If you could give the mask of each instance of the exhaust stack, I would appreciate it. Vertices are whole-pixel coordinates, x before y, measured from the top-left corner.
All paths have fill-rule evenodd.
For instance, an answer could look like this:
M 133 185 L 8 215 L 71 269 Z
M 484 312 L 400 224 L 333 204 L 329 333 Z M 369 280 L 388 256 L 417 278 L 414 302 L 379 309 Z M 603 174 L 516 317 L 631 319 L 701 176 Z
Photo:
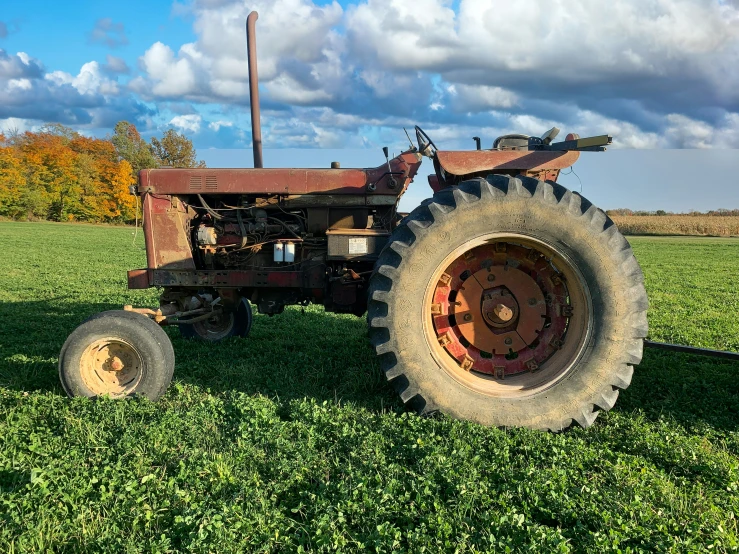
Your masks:
M 256 46 L 255 25 L 258 15 L 257 11 L 252 11 L 247 18 L 246 24 L 248 67 L 250 99 L 252 131 L 254 166 L 256 168 L 263 168 L 262 146 L 258 81 Z

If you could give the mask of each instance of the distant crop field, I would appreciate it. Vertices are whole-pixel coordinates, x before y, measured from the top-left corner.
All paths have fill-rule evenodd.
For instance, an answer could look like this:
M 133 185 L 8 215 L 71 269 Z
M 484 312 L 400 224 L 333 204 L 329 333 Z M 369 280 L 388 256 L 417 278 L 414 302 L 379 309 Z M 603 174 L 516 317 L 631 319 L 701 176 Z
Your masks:
M 739 236 L 739 217 L 735 216 L 677 215 L 655 216 L 649 215 L 644 216 L 636 215 L 611 215 L 611 217 L 623 234 L 628 235 L 673 235 L 731 237 Z
M 560 434 L 487 428 L 443 417 L 423 418 L 405 412 L 382 374 L 366 336 L 366 321 L 351 316 L 327 314 L 317 307 L 287 309 L 280 317 L 256 316 L 251 336 L 214 345 L 185 341 L 169 328 L 177 356 L 174 384 L 160 402 L 67 399 L 58 383 L 56 364 L 59 350 L 67 335 L 90 314 L 128 304 L 155 305 L 157 292 L 126 291 L 126 270 L 146 264 L 141 233 L 133 246 L 133 229 L 60 224 L 0 223 L 4 257 L 0 269 L 0 552 L 516 552 L 727 552 L 739 549 L 739 363 L 649 350 L 612 412 L 602 413 L 589 431 L 576 428 Z M 630 240 L 646 275 L 651 339 L 739 351 L 739 239 L 636 237 Z

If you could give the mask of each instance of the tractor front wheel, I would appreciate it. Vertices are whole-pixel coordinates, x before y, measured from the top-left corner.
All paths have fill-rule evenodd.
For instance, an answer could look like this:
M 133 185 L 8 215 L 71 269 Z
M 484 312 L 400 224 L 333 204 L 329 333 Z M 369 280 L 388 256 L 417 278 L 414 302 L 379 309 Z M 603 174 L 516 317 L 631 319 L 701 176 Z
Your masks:
M 70 397 L 79 396 L 94 397 L 106 395 L 117 398 L 135 395 L 143 395 L 154 401 L 163 395 L 172 379 L 175 357 L 169 337 L 160 326 L 146 316 L 131 312 L 118 310 L 102 312 L 91 317 L 72 332 L 62 347 L 59 358 L 59 373 L 62 386 Z
M 397 227 L 379 259 L 371 281 L 368 316 L 370 336 L 389 379 L 397 386 L 403 400 L 422 413 L 440 411 L 487 425 L 562 430 L 575 421 L 585 428 L 594 422 L 598 409 L 610 410 L 621 390 L 629 385 L 634 365 L 641 361 L 647 303 L 642 274 L 629 245 L 606 214 L 580 196 L 559 185 L 530 178 L 494 175 L 439 192 L 415 210 Z

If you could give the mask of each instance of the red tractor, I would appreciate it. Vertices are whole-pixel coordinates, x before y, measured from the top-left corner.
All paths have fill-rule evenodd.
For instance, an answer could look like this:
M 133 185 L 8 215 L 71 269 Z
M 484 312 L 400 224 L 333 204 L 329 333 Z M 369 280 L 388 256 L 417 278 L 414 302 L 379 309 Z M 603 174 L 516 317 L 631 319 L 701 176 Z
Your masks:
M 75 329 L 61 350 L 59 366 L 62 384 L 69 396 L 143 395 L 155 400 L 165 392 L 174 371 L 174 351 L 160 324 L 176 325 L 184 336 L 215 342 L 230 336 L 247 336 L 252 323 L 252 305 L 262 314 L 280 314 L 286 305 L 322 303 L 327 311 L 367 315 L 370 338 L 387 376 L 408 405 L 423 414 L 438 411 L 484 424 L 561 430 L 575 421 L 586 427 L 595 420 L 598 409 L 610 410 L 640 361 L 647 330 L 647 300 L 642 273 L 630 247 L 608 216 L 581 196 L 556 183 L 560 170 L 571 166 L 583 150 L 604 150 L 611 137 L 567 138 L 555 143 L 556 128 L 543 136 L 508 135 L 497 138 L 490 150 L 464 151 L 441 151 L 421 128 L 415 127 L 417 143 L 382 165 L 371 169 L 343 169 L 336 163 L 326 169 L 262 169 L 256 70 L 252 13 L 248 26 L 255 169 L 154 169 L 141 171 L 135 192 L 142 198 L 148 267 L 128 272 L 130 289 L 162 288 L 158 310 L 126 308 L 95 315 Z M 402 218 L 397 203 L 415 177 L 423 157 L 431 158 L 436 173 L 428 178 L 434 196 Z

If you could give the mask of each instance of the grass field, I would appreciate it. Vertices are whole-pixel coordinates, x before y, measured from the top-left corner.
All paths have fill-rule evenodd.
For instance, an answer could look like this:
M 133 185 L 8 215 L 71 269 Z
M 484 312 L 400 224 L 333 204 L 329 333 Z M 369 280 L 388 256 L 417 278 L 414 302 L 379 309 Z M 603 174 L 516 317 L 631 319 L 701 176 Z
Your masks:
M 618 215 L 612 214 L 611 217 L 624 235 L 675 235 L 698 236 L 733 237 L 739 236 L 739 217 L 733 216 L 719 216 L 674 214 L 661 216 L 651 215 Z
M 184 341 L 169 329 L 177 355 L 175 382 L 161 402 L 66 399 L 57 380 L 57 354 L 68 333 L 90 314 L 126 304 L 154 304 L 156 292 L 128 292 L 125 287 L 125 269 L 144 266 L 142 237 L 132 246 L 132 229 L 75 225 L 0 223 L 4 258 L 0 271 L 0 552 L 296 552 L 300 551 L 535 552 L 736 551 L 739 547 L 739 363 L 648 350 L 630 386 L 610 413 L 602 414 L 591 429 L 552 434 L 522 430 L 497 430 L 439 417 L 425 419 L 406 413 L 380 373 L 367 339 L 365 320 L 322 313 L 320 308 L 290 309 L 278 317 L 257 316 L 250 338 L 213 346 Z M 633 238 L 631 242 L 646 274 L 652 339 L 739 351 L 739 239 Z

